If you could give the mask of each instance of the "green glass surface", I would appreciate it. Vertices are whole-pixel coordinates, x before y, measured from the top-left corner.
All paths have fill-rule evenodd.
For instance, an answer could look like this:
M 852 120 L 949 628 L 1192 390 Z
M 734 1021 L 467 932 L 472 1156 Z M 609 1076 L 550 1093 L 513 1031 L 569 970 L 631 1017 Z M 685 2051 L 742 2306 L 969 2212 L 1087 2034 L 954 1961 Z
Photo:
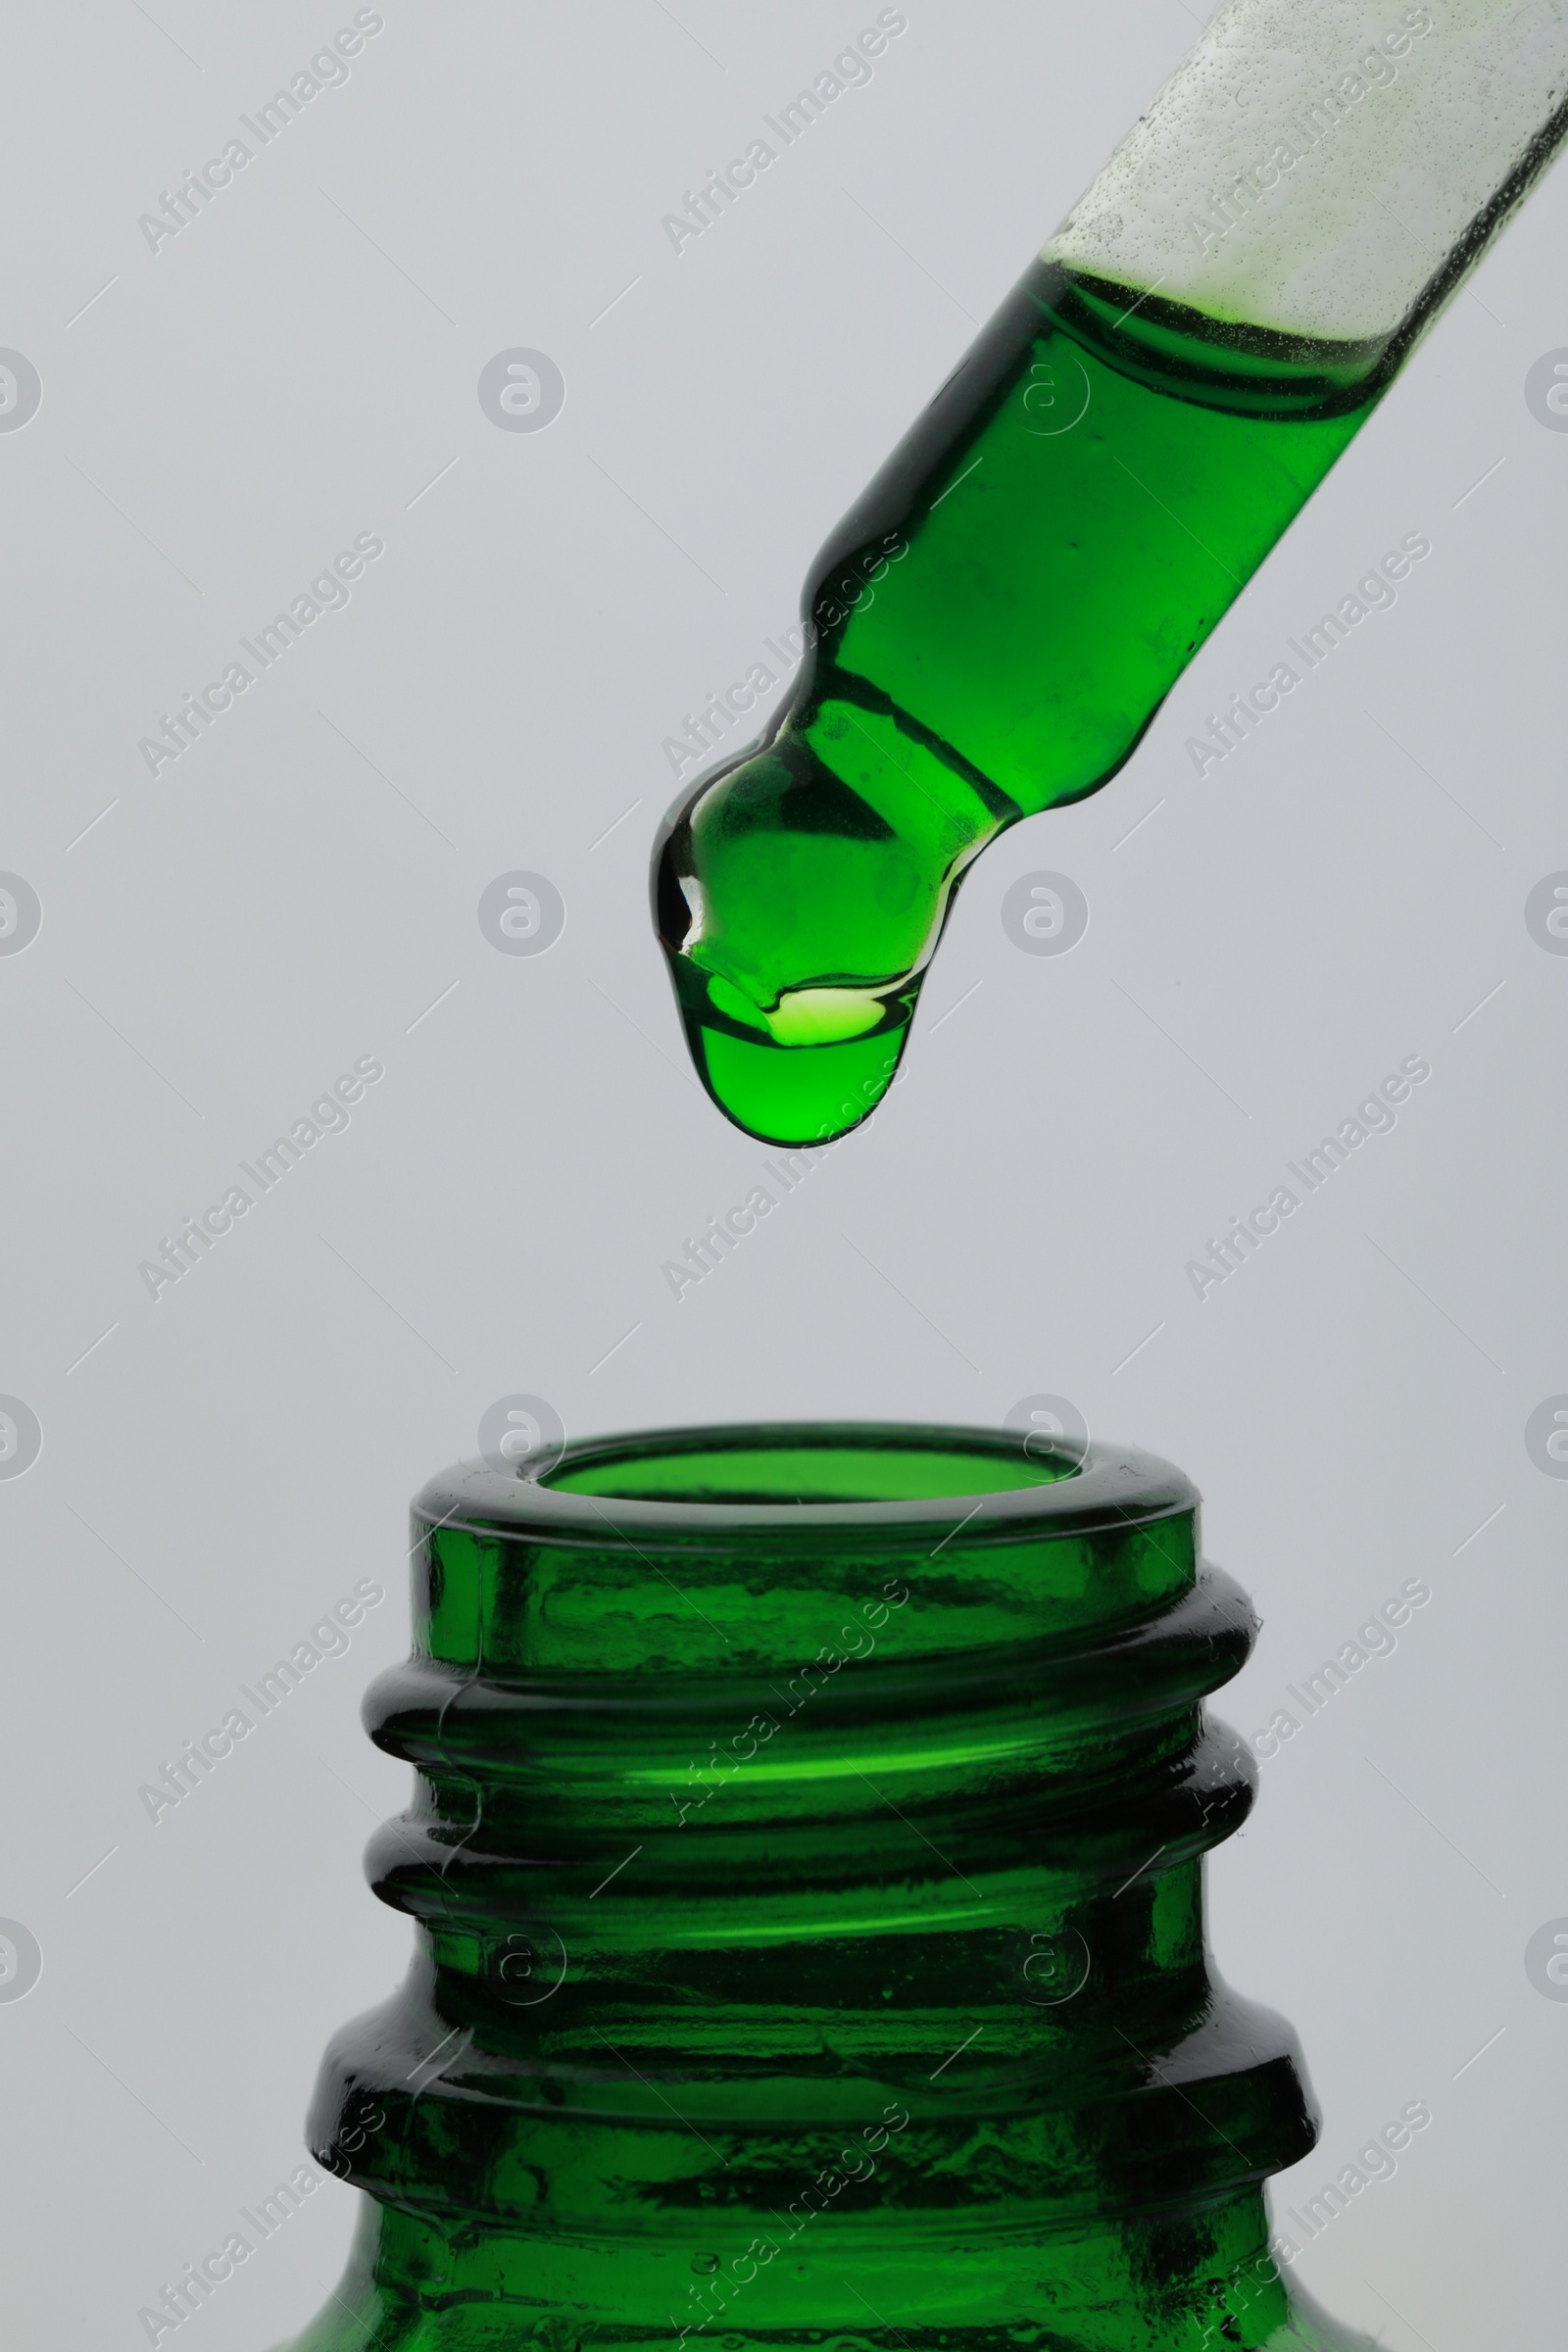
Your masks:
M 1321 343 L 1206 317 L 1041 263 L 1022 281 L 822 552 L 804 596 L 813 638 L 793 697 L 763 744 L 703 778 L 669 812 L 654 855 L 654 908 L 695 1062 L 714 1100 L 737 1124 L 768 1142 L 808 1143 L 839 1135 L 868 1113 L 893 1079 L 924 974 L 963 870 L 1009 824 L 1099 790 L 1129 757 L 1167 691 L 1366 417 L 1412 340 L 1416 321 L 1385 343 Z
M 415 1800 L 370 1845 L 372 1886 L 415 1921 L 416 1961 L 400 1991 L 334 2038 L 309 2122 L 314 2157 L 366 2193 L 347 2278 L 292 2352 L 674 2352 L 702 2342 L 723 2352 L 1371 2352 L 1315 2313 L 1269 2251 L 1264 2180 L 1310 2149 L 1315 2126 L 1290 2029 L 1215 1980 L 1201 1924 L 1204 1855 L 1243 1823 L 1252 1798 L 1250 1753 L 1204 1714 L 1203 1697 L 1239 1670 L 1256 1630 L 1244 1594 L 1200 1557 L 1196 1492 L 1169 1464 L 1103 1445 L 1070 1453 L 1019 1433 L 836 1426 L 694 1430 L 601 1442 L 506 1473 L 472 1463 L 432 1482 L 415 1505 L 415 1652 L 371 1689 L 366 1717 L 376 1744 L 415 1766 Z

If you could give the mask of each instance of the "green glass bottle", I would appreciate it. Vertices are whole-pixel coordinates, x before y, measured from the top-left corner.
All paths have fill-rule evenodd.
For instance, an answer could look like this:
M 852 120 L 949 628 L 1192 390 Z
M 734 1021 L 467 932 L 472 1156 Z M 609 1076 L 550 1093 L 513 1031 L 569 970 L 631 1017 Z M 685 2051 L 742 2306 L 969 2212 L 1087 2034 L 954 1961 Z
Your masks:
M 1363 12 L 1335 0 L 1231 0 L 829 541 L 804 592 L 809 645 L 793 694 L 761 742 L 682 791 L 655 845 L 654 909 L 693 1056 L 710 1094 L 737 1124 L 765 1140 L 799 1145 L 839 1135 L 868 1113 L 890 1083 L 956 888 L 977 855 L 1006 826 L 1099 790 L 1129 758 L 1162 699 L 1382 396 L 1420 337 L 1554 153 L 1567 127 L 1568 18 L 1496 0 L 1435 13 L 1418 6 L 1368 44 Z
M 1248 1751 L 1204 1716 L 1202 1698 L 1240 1668 L 1255 1631 L 1245 1595 L 1200 1556 L 1197 1493 L 1177 1470 L 1132 1450 L 985 1431 L 830 1425 L 694 1430 L 582 1444 L 506 1474 L 474 1463 L 432 1481 L 415 1504 L 415 1654 L 371 1690 L 367 1718 L 376 1743 L 416 1766 L 415 1801 L 370 1846 L 374 1890 L 416 1920 L 416 1959 L 402 1990 L 335 2038 L 309 2123 L 314 2157 L 366 2193 L 348 2277 L 292 2352 L 673 2352 L 700 2340 L 721 2352 L 1371 2352 L 1313 2311 L 1269 2244 L 1263 2181 L 1310 2149 L 1315 2127 L 1290 2029 L 1214 1980 L 1201 1925 L 1204 1854 L 1243 1822 L 1252 1797 Z

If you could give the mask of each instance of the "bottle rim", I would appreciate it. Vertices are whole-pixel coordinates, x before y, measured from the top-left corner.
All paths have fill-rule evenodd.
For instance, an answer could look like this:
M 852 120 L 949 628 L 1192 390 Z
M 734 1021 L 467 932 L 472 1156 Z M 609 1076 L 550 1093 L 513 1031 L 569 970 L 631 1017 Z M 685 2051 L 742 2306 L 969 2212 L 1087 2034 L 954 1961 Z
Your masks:
M 1194 1510 L 1200 1493 L 1175 1465 L 1133 1446 L 992 1426 L 865 1422 L 779 1422 L 685 1425 L 542 1445 L 502 1469 L 483 1459 L 464 1460 L 430 1479 L 413 1503 L 416 1533 L 449 1527 L 553 1544 L 634 1548 L 653 1540 L 684 1549 L 727 1549 L 763 1537 L 771 1547 L 811 1549 L 836 1537 L 899 1547 L 928 1538 L 963 1544 L 1065 1539 Z M 854 1454 L 862 1473 L 868 1458 L 882 1457 L 890 1470 L 910 1452 L 971 1458 L 988 1473 L 947 1494 L 800 1496 L 787 1492 L 781 1461 L 777 1500 L 756 1498 L 767 1456 Z M 745 1493 L 706 1491 L 653 1495 L 636 1491 L 637 1470 L 747 1456 Z M 593 1475 L 597 1492 L 573 1491 L 564 1480 Z M 1016 1471 L 1016 1483 L 996 1485 L 997 1470 Z M 630 1493 L 608 1483 L 619 1470 Z

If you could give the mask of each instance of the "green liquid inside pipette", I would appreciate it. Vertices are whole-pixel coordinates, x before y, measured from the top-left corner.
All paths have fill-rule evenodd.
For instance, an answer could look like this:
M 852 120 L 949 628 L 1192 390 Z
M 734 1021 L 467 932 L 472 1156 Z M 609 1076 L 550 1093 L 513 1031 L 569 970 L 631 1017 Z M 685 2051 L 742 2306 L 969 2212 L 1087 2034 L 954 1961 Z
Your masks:
M 805 605 L 817 633 L 792 703 L 768 742 L 697 785 L 667 819 L 655 856 L 656 914 L 696 1065 L 713 1099 L 736 1124 L 766 1141 L 797 1144 L 836 1138 L 867 1114 L 892 1081 L 933 950 L 963 869 L 1008 824 L 1099 790 L 1127 759 L 1170 687 L 1368 415 L 1395 372 L 1393 345 L 1312 342 L 1200 315 L 1041 263 L 1023 281 L 836 533 L 812 573 Z

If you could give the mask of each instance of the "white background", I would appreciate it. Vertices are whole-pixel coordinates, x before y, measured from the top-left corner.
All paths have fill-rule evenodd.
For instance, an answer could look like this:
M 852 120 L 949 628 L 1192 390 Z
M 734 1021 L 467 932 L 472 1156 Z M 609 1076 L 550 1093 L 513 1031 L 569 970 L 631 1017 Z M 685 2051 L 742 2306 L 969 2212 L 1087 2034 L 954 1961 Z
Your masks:
M 1526 369 L 1567 337 L 1568 179 L 1545 184 L 1175 691 L 1132 765 L 1097 800 L 1013 832 L 970 875 L 925 995 L 904 1085 L 720 1270 L 677 1304 L 660 1263 L 757 1181 L 760 1154 L 692 1084 L 644 899 L 651 828 L 675 788 L 660 744 L 787 626 L 816 547 L 1198 30 L 1180 0 L 910 2 L 907 33 L 714 227 L 676 257 L 660 220 L 874 17 L 835 4 L 409 9 L 180 237 L 151 253 L 137 219 L 293 74 L 352 10 L 94 0 L 12 24 L 0 170 L 11 231 L 1 338 L 40 370 L 43 407 L 0 447 L 6 712 L 0 860 L 40 894 L 43 930 L 0 970 L 8 1120 L 1 1386 L 39 1415 L 43 1453 L 0 1494 L 7 1596 L 0 1909 L 39 1938 L 43 1979 L 0 2017 L 9 2341 L 130 2350 L 140 2308 L 300 2160 L 302 2115 L 326 2034 L 402 1974 L 409 1928 L 364 1889 L 361 1844 L 406 1788 L 358 1728 L 360 1691 L 406 1644 L 406 1497 L 510 1391 L 544 1395 L 575 1434 L 710 1416 L 833 1415 L 992 1421 L 1042 1390 L 1183 1465 L 1205 1491 L 1208 1547 L 1257 1597 L 1264 1638 L 1220 1712 L 1250 1733 L 1408 1576 L 1434 1598 L 1263 1774 L 1254 1822 L 1209 1872 L 1218 1964 L 1298 2025 L 1326 2116 L 1321 2148 L 1276 2194 L 1309 2196 L 1407 2101 L 1428 2100 L 1432 2127 L 1303 2256 L 1299 2273 L 1336 2310 L 1410 2352 L 1544 2340 L 1559 2303 L 1567 2014 L 1526 1979 L 1527 1938 L 1568 1908 L 1560 1821 L 1563 1484 L 1531 1464 L 1524 1419 L 1568 1381 L 1560 1223 L 1563 960 L 1526 934 L 1526 892 L 1568 859 L 1557 745 L 1567 444 L 1525 408 Z M 328 2183 L 188 2328 L 211 2352 L 251 2352 L 303 2325 L 340 2270 L 354 2199 Z M 1183 740 L 1409 530 L 1433 554 L 1242 750 L 1198 781 Z M 1182 1268 L 1407 1054 L 1433 1078 L 1244 1271 L 1200 1303 Z M 153 1826 L 136 1790 L 364 1576 L 389 1599 L 194 1796 Z M 150 1299 L 137 1265 L 363 1054 L 386 1078 L 178 1287 Z M 362 531 L 386 555 L 193 749 L 150 778 L 136 743 Z M 564 937 L 537 959 L 496 955 L 474 921 L 484 884 L 515 866 L 545 871 L 567 903 Z M 998 922 L 1007 884 L 1042 865 L 1075 876 L 1093 919 L 1068 956 L 1020 956 Z M 474 396 L 481 366 L 515 344 L 553 355 L 568 396 L 547 432 L 497 431 Z

